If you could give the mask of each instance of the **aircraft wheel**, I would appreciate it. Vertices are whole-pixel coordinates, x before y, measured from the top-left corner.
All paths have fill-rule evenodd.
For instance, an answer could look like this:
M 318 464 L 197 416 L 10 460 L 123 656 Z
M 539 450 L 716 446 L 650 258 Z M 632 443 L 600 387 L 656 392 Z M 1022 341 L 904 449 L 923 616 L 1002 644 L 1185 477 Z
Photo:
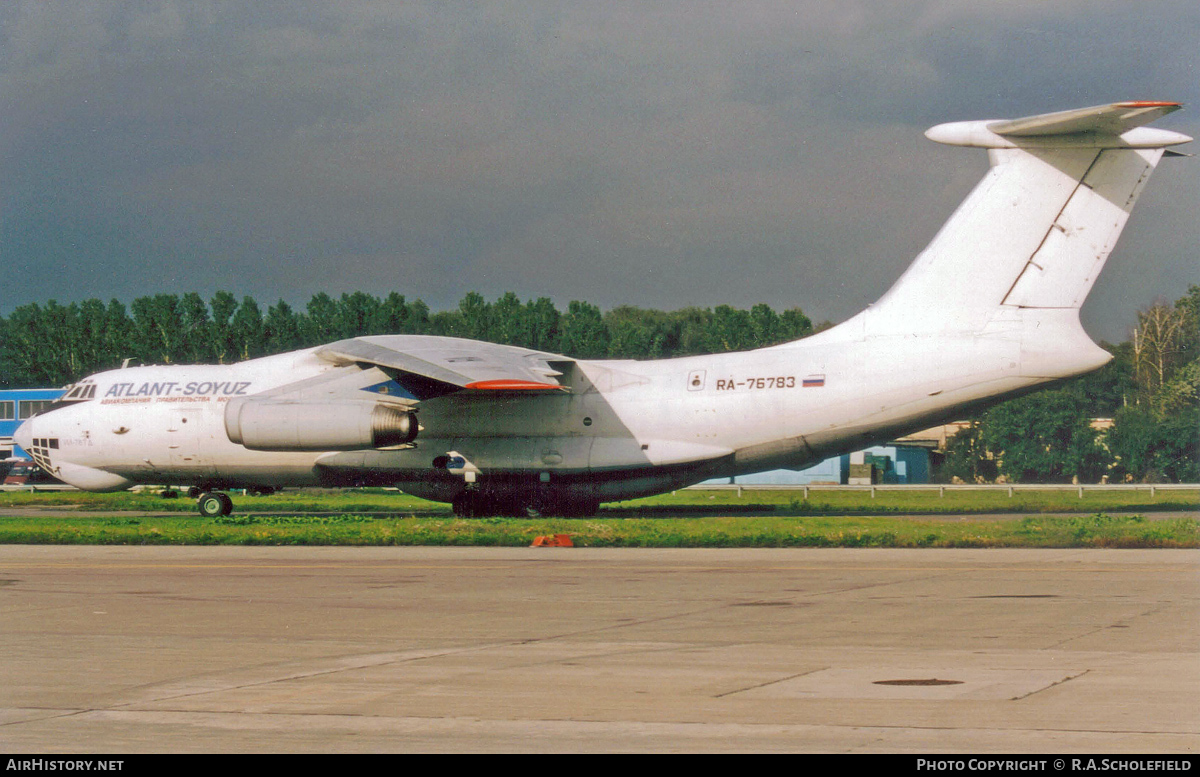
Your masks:
M 208 492 L 200 495 L 197 502 L 197 507 L 201 516 L 210 518 L 228 515 L 232 512 L 233 504 L 231 499 L 227 494 L 219 492 Z

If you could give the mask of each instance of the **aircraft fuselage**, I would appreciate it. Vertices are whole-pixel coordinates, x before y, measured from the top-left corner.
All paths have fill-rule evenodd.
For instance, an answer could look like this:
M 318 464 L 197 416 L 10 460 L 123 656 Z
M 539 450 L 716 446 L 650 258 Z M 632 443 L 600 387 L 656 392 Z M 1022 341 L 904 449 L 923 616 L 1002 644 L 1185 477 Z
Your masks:
M 201 487 L 391 485 L 420 496 L 450 502 L 467 488 L 516 495 L 540 491 L 570 499 L 610 501 L 657 493 L 706 479 L 784 467 L 801 468 L 830 455 L 863 447 L 953 415 L 963 407 L 1026 390 L 1031 386 L 1098 366 L 1108 357 L 1097 349 L 1060 354 L 1051 373 L 1022 352 L 1022 327 L 998 327 L 994 336 L 853 336 L 854 321 L 806 340 L 754 351 L 653 361 L 576 361 L 562 379 L 567 390 L 548 393 L 450 394 L 421 402 L 417 415 L 422 428 L 413 447 L 322 452 L 252 451 L 229 440 L 225 419 L 227 403 L 335 369 L 310 349 L 231 365 L 138 367 L 97 374 L 85 380 L 96 386 L 90 400 L 61 406 L 34 419 L 20 433 L 55 475 L 89 489 L 121 489 L 137 483 L 166 483 Z

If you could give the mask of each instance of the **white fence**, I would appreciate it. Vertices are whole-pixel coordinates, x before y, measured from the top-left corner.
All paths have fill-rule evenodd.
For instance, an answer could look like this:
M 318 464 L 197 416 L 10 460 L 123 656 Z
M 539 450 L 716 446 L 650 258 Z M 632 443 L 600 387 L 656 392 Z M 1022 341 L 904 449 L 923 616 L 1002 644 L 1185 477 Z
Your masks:
M 687 490 L 736 490 L 740 497 L 744 491 L 803 491 L 804 498 L 808 498 L 810 491 L 869 491 L 873 499 L 877 491 L 938 491 L 941 498 L 948 491 L 1006 491 L 1010 498 L 1018 491 L 1076 491 L 1081 499 L 1087 491 L 1147 491 L 1152 498 L 1160 491 L 1200 491 L 1200 484 L 971 484 L 887 484 L 865 485 L 805 484 L 700 484 L 687 487 Z

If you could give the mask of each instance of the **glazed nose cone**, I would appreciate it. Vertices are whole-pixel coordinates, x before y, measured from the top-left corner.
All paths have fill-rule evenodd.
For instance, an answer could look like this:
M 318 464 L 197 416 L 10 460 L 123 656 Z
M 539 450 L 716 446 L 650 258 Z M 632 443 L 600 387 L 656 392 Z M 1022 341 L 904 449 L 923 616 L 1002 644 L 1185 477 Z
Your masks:
M 21 424 L 13 433 L 13 441 L 19 446 L 28 454 L 32 446 L 33 434 L 33 418 Z

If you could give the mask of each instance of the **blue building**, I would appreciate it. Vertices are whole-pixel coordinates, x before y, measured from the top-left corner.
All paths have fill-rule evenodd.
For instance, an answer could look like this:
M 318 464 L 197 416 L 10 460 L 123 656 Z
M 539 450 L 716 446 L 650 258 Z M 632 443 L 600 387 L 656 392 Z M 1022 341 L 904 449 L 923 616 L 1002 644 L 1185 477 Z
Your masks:
M 12 435 L 21 423 L 46 408 L 63 394 L 63 389 L 22 389 L 0 390 L 0 461 L 13 457 L 29 459 L 29 455 L 13 442 Z
M 841 456 L 844 470 L 847 474 L 847 479 L 840 481 L 844 484 L 850 482 L 851 466 L 856 464 L 863 465 L 870 463 L 875 463 L 873 475 L 863 484 L 915 484 L 928 483 L 930 478 L 930 463 L 929 448 L 911 445 L 888 444 Z

